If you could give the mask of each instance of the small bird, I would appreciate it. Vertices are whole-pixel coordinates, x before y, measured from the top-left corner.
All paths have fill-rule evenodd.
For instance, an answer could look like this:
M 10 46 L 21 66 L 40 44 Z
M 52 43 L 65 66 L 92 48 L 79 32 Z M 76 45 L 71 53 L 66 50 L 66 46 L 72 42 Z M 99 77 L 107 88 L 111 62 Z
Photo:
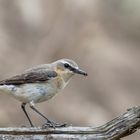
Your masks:
M 49 64 L 44 64 L 36 66 L 27 70 L 21 74 L 17 75 L 5 80 L 0 81 L 0 91 L 10 95 L 22 102 L 21 107 L 25 114 L 32 128 L 33 127 L 34 127 L 33 123 L 30 118 L 25 108 L 25 104 L 29 104 L 31 109 L 33 110 L 45 119 L 47 120 L 47 122 L 44 126 L 56 128 L 57 127 L 61 127 L 65 125 L 66 124 L 59 124 L 52 121 L 51 121 L 36 109 L 34 105 L 41 102 L 49 100 L 62 90 L 63 90 L 66 85 L 67 85 L 74 74 L 80 74 L 86 76 L 87 76 L 87 73 L 81 70 L 78 66 L 73 60 L 67 59 L 61 59 Z

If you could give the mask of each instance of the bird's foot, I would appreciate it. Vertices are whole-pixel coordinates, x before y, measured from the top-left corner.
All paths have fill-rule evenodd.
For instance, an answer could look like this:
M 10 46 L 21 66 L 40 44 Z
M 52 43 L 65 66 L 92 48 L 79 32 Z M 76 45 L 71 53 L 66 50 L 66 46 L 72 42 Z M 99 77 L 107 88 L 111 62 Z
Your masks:
M 67 124 L 66 123 L 62 124 L 57 123 L 52 121 L 47 121 L 47 123 L 43 124 L 42 127 L 44 129 L 49 128 L 53 128 L 56 129 L 54 128 L 66 127 Z

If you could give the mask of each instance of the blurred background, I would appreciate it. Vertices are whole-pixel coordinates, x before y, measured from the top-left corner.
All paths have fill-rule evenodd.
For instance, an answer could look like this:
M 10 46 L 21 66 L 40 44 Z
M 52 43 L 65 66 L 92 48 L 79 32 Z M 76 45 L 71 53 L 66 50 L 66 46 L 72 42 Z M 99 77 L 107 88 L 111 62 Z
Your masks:
M 1 80 L 22 72 L 26 69 L 39 64 L 45 63 L 49 63 L 61 58 L 69 58 L 75 60 L 81 68 L 88 72 L 89 76 L 85 78 L 79 76 L 75 76 L 63 92 L 51 100 L 40 104 L 37 104 L 36 107 L 49 118 L 58 122 L 66 122 L 77 126 L 98 126 L 112 119 L 133 106 L 140 105 L 140 13 L 140 0 L 134 0 L 83 0 L 26 0 L 22 1 L 16 0 L 0 0 L 0 78 Z M 21 103 L 9 96 L 1 93 L 0 100 L 0 127 L 17 127 L 23 125 L 29 126 L 28 122 L 20 107 Z M 27 110 L 32 118 L 37 127 L 41 125 L 45 122 L 41 118 L 27 107 Z M 130 136 L 123 140 L 139 140 L 140 131 Z

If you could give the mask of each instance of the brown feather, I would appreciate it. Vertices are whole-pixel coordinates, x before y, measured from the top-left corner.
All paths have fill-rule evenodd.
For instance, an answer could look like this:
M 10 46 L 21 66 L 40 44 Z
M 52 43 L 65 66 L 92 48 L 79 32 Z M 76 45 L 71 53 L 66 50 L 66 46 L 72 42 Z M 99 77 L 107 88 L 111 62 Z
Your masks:
M 47 70 L 49 71 L 45 70 L 47 71 L 37 70 L 39 71 L 30 71 L 26 73 L 20 74 L 22 75 L 17 75 L 5 80 L 0 81 L 0 85 L 5 85 L 3 84 L 8 85 L 19 85 L 29 83 L 37 83 L 46 81 L 57 76 L 57 73 L 55 71 L 51 71 Z

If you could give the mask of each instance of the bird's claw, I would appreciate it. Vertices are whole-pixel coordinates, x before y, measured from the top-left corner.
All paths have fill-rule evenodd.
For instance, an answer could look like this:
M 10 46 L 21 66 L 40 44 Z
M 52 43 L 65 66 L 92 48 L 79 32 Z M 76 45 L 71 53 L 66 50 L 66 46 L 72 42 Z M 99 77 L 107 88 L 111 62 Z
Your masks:
M 54 128 L 66 127 L 67 124 L 66 123 L 62 124 L 57 123 L 52 121 L 48 121 L 47 123 L 43 124 L 42 128 L 44 129 L 49 128 L 53 128 L 56 129 Z

